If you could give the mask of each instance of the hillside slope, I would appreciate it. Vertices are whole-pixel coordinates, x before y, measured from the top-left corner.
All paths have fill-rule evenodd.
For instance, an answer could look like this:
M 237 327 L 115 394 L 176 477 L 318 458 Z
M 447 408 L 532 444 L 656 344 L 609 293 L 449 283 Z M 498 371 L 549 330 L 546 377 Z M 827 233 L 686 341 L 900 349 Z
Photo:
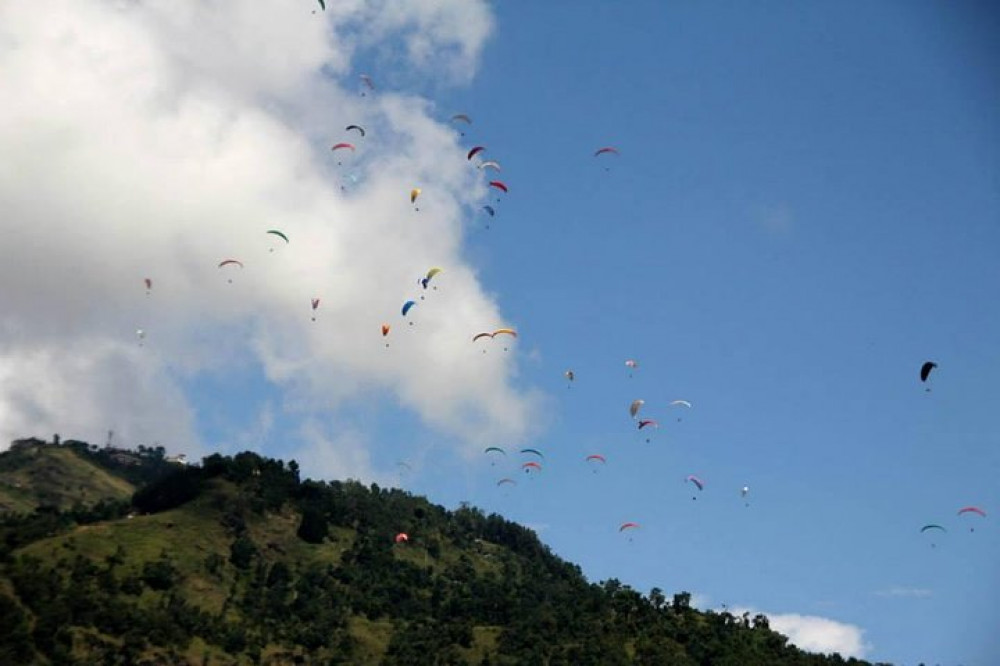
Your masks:
M 128 515 L 75 514 L 58 522 L 45 513 L 9 518 L 2 526 L 9 547 L 0 566 L 0 664 L 484 664 L 595 665 L 656 664 L 744 666 L 866 663 L 801 652 L 768 627 L 766 618 L 702 612 L 690 607 L 690 595 L 678 593 L 670 600 L 658 589 L 644 596 L 615 580 L 590 584 L 577 567 L 558 558 L 526 528 L 471 508 L 451 512 L 399 490 L 348 482 L 299 481 L 297 466 L 245 453 L 233 457 L 209 456 L 200 467 L 179 467 L 136 491 Z
M 68 509 L 75 505 L 91 506 L 101 500 L 128 500 L 136 489 L 131 483 L 113 474 L 106 469 L 78 455 L 70 447 L 48 446 L 39 444 L 20 445 L 4 453 L 0 458 L 0 512 L 24 513 L 33 511 L 40 506 Z

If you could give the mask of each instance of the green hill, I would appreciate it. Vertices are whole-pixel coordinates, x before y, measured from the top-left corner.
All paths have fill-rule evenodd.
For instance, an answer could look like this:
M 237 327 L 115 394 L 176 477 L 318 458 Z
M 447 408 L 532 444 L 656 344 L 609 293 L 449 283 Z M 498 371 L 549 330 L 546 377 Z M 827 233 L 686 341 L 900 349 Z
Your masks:
M 92 505 L 101 500 L 127 500 L 136 489 L 132 484 L 94 463 L 76 454 L 72 448 L 46 445 L 38 440 L 23 440 L 0 457 L 0 512 L 21 513 L 34 511 L 39 506 L 67 509 L 75 505 Z
M 161 468 L 133 494 L 130 506 L 103 503 L 97 510 L 44 511 L 8 516 L 0 524 L 4 547 L 0 564 L 0 664 L 393 664 L 596 665 L 655 664 L 743 666 L 866 663 L 804 653 L 769 629 L 766 618 L 704 612 L 691 608 L 685 592 L 668 599 L 659 589 L 644 595 L 613 579 L 596 585 L 585 580 L 579 568 L 556 557 L 529 529 L 468 507 L 452 512 L 406 492 L 349 482 L 300 481 L 296 465 L 245 453 L 233 457 L 209 456 L 201 466 Z M 74 449 L 62 454 L 89 456 Z

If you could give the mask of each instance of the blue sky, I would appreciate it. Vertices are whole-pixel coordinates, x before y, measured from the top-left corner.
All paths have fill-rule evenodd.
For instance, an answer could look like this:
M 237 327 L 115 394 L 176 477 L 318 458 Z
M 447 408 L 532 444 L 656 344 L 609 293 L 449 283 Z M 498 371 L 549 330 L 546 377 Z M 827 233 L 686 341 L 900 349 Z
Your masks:
M 44 22 L 20 4 L 1 10 L 0 69 L 19 102 L 0 113 L 0 147 L 14 157 L 0 171 L 0 200 L 22 245 L 5 244 L 0 401 L 10 437 L 53 432 L 100 441 L 110 427 L 131 443 L 164 442 L 173 451 L 253 450 L 299 461 L 306 475 L 395 483 L 452 508 L 465 501 L 534 527 L 545 542 L 596 581 L 614 576 L 640 590 L 691 591 L 701 607 L 764 611 L 800 645 L 900 663 L 990 664 L 997 653 L 1000 435 L 994 420 L 1000 368 L 1000 118 L 1000 14 L 987 3 L 747 3 L 362 1 L 331 3 L 327 12 L 276 0 L 223 12 L 210 3 L 68 4 Z M 464 154 L 482 144 L 511 191 L 497 197 Z M 519 338 L 472 345 L 472 334 L 508 324 Z M 519 449 L 531 446 L 545 454 L 541 473 L 524 474 Z M 638 431 L 627 407 L 636 398 L 660 428 Z M 229 285 L 215 265 L 232 255 L 247 263 Z M 328 146 L 345 139 L 359 148 L 338 165 Z M 425 293 L 415 281 L 435 264 L 444 269 Z M 264 229 L 286 230 L 288 246 L 271 246 Z M 939 363 L 926 385 L 917 376 L 925 359 Z M 504 446 L 507 458 L 491 462 L 482 449 Z M 926 523 L 944 524 L 947 535 L 919 534 Z M 981 506 L 988 516 L 955 515 L 965 505 Z M 371 75 L 377 89 L 360 96 L 362 73 Z M 422 188 L 419 212 L 406 199 L 414 185 Z M 397 309 L 408 297 L 419 301 L 407 319 Z M 349 122 L 367 126 L 366 137 L 344 133 Z M 597 470 L 583 459 L 594 452 L 608 458 Z M 684 481 L 692 473 L 706 481 L 703 492 Z M 448 121 L 456 112 L 471 116 L 470 127 Z M 309 298 L 323 298 L 311 323 Z M 593 155 L 611 144 L 621 155 Z M 626 520 L 642 527 L 620 535 Z

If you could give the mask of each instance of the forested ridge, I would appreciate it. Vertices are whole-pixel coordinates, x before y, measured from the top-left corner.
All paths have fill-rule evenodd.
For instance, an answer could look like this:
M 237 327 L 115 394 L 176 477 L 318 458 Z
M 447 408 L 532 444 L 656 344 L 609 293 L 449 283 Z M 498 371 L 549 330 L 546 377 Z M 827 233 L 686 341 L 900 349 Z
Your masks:
M 2 513 L 0 526 L 0 664 L 480 664 L 597 665 L 654 664 L 719 666 L 857 664 L 868 662 L 802 652 L 770 628 L 766 617 L 695 610 L 688 593 L 640 592 L 617 580 L 589 583 L 578 568 L 553 554 L 528 528 L 468 506 L 452 512 L 399 489 L 348 481 L 301 480 L 297 464 L 249 454 L 207 456 L 198 466 L 167 462 L 161 448 L 109 451 L 78 442 L 51 444 L 32 440 L 0 455 L 0 473 L 53 464 L 45 452 L 70 451 L 85 476 L 98 476 L 93 466 L 135 487 L 131 497 L 107 497 L 88 504 L 37 505 L 33 510 Z

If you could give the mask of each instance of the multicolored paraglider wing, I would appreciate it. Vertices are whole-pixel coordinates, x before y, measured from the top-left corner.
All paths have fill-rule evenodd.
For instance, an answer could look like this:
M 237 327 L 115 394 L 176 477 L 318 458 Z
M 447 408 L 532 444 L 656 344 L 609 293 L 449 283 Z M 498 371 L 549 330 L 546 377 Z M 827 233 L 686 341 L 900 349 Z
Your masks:
M 603 455 L 597 454 L 592 454 L 587 456 L 585 460 L 588 462 L 597 462 L 606 463 L 606 459 Z
M 487 148 L 484 146 L 474 146 L 467 154 L 467 160 L 471 160 L 474 156 L 481 152 Z
M 622 524 L 619 528 L 619 532 L 622 532 L 628 529 L 635 529 L 640 527 L 639 523 L 633 522 L 627 522 Z
M 658 427 L 658 422 L 654 420 L 650 419 L 640 420 L 638 424 L 638 429 L 642 429 L 648 426 Z
M 594 154 L 595 157 L 600 155 L 609 153 L 619 155 L 620 153 L 618 149 L 612 146 L 606 146 L 598 149 Z
M 401 532 L 395 536 L 394 541 L 397 544 L 403 543 L 409 541 L 409 537 L 405 532 Z
M 644 404 L 644 400 L 640 399 L 635 399 L 631 404 L 629 408 L 629 412 L 632 418 L 635 418 L 637 414 L 641 408 Z
M 489 186 L 499 189 L 506 193 L 510 192 L 507 185 L 501 181 L 496 180 L 489 182 Z
M 483 338 L 492 338 L 494 334 L 487 332 L 481 332 L 472 337 L 472 341 L 475 342 Z
M 420 188 L 413 188 L 410 192 L 410 199 L 411 203 L 415 203 L 416 200 L 420 195 L 422 191 Z

